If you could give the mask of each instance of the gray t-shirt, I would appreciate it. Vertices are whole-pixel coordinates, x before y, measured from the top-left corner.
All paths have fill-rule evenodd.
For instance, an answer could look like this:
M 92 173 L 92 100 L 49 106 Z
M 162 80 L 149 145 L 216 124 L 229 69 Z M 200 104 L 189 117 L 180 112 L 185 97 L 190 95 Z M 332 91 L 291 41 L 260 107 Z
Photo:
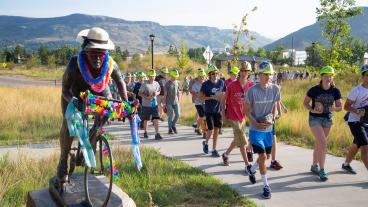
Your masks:
M 160 86 L 158 82 L 154 81 L 153 82 L 152 84 L 148 84 L 150 83 L 147 81 L 140 87 L 139 91 L 143 93 L 147 96 L 154 94 L 156 92 L 160 92 Z M 152 105 L 151 103 L 152 99 L 147 99 L 142 97 L 142 106 L 147 107 L 151 107 Z
M 202 85 L 202 83 L 197 82 L 199 81 L 194 81 L 196 82 L 192 84 L 192 89 L 191 87 L 192 91 L 193 91 L 197 93 L 201 91 L 200 90 Z M 203 105 L 204 103 L 202 100 L 197 97 L 194 99 L 195 106 L 196 105 Z
M 167 99 L 166 104 L 169 105 L 175 105 L 179 104 L 178 95 L 179 89 L 179 85 L 178 81 L 174 81 L 174 83 L 172 80 L 168 80 L 165 85 L 165 89 L 167 94 L 166 101 Z
M 246 103 L 250 104 L 251 106 L 251 115 L 258 121 L 264 119 L 266 116 L 271 114 L 272 112 L 273 107 L 275 103 L 276 102 L 281 100 L 280 90 L 278 86 L 274 84 L 270 84 L 266 89 L 263 89 L 260 85 L 259 83 L 248 89 L 248 94 L 246 98 Z M 251 124 L 249 129 L 259 131 L 268 132 L 272 131 L 272 126 L 269 127 L 264 130 L 259 129 L 255 127 Z

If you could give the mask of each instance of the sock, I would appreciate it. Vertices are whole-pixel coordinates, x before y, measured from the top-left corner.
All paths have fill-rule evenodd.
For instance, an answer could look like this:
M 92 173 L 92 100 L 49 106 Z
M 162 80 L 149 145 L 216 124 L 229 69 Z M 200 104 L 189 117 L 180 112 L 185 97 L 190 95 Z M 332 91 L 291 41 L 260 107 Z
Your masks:
M 267 177 L 266 173 L 265 175 L 260 176 L 262 177 L 262 180 L 264 184 L 264 186 L 269 186 L 267 178 Z
M 275 162 L 275 160 L 271 160 L 271 163 Z
M 252 173 L 256 172 L 257 169 L 258 171 L 259 166 L 258 162 L 256 162 L 252 165 L 251 170 Z
M 345 163 L 342 165 L 347 166 L 350 164 L 345 162 Z

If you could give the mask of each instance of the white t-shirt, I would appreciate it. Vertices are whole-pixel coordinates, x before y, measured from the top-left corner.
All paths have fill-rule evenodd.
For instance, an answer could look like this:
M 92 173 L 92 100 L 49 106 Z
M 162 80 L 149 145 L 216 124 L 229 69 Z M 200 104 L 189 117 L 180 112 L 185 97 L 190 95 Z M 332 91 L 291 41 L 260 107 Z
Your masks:
M 196 93 L 200 92 L 200 91 L 202 84 L 203 83 L 199 83 L 197 80 L 192 86 L 192 91 L 196 92 Z M 195 98 L 195 105 L 203 105 L 204 103 L 203 101 L 198 98 Z
M 359 85 L 357 86 L 351 90 L 347 98 L 355 102 L 352 106 L 355 109 L 363 107 L 368 105 L 368 89 L 363 87 L 362 85 Z M 355 122 L 360 121 L 360 116 L 354 113 L 350 113 L 349 116 L 348 122 Z

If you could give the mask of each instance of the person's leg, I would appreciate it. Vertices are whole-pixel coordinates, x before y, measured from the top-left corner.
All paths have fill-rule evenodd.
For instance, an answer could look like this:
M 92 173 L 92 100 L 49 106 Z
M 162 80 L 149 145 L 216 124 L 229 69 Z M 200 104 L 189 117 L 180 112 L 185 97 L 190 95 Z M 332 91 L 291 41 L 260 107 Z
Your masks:
M 66 120 L 64 119 L 63 118 L 62 128 L 61 126 L 60 135 L 60 140 L 59 138 L 60 144 L 60 149 L 61 149 L 60 153 L 60 157 L 59 162 L 57 168 L 57 177 L 59 180 L 60 181 L 64 182 L 66 178 L 68 165 L 67 166 L 68 156 L 73 140 L 73 137 L 70 137 L 69 134 Z
M 276 159 L 276 155 L 277 145 L 276 147 L 277 143 L 277 140 L 276 135 L 273 135 L 273 141 L 272 150 L 271 157 L 271 161 L 275 161 Z
M 174 117 L 172 122 L 172 126 L 175 127 L 176 130 L 176 124 L 180 116 L 180 108 L 179 104 L 175 104 L 177 105 L 173 105 L 174 113 Z
M 156 135 L 158 133 L 159 133 L 158 119 L 154 119 L 153 122 L 154 127 Z
M 359 149 L 356 144 L 353 143 L 351 147 L 346 156 L 345 163 L 346 164 L 350 164 L 354 158 L 357 153 Z
M 323 128 L 324 134 L 324 138 L 322 143 L 321 141 L 322 146 L 321 144 L 321 150 L 320 165 L 321 169 L 324 169 L 325 162 L 327 150 L 327 137 L 329 133 L 330 129 L 331 128 Z
M 368 145 L 365 145 L 360 147 L 361 153 L 361 159 L 365 166 L 368 171 Z
M 317 124 L 313 126 L 312 125 L 311 130 L 316 140 L 314 145 L 313 158 L 313 165 L 315 165 L 319 164 L 321 168 L 324 168 L 324 162 L 325 158 L 323 156 L 326 146 L 326 140 L 324 131 L 321 125 Z
M 225 153 L 225 154 L 227 157 L 236 146 L 235 141 L 233 140 L 228 148 Z
M 213 150 L 216 150 L 218 138 L 219 130 L 219 128 L 215 127 L 213 131 Z
M 166 104 L 167 109 L 168 119 L 168 127 L 169 131 L 172 130 L 173 124 L 173 116 L 174 112 L 173 105 L 168 104 L 167 106 Z
M 246 166 L 250 165 L 249 164 L 247 154 L 245 147 L 245 142 L 243 145 L 242 143 L 239 147 L 242 157 L 243 160 Z

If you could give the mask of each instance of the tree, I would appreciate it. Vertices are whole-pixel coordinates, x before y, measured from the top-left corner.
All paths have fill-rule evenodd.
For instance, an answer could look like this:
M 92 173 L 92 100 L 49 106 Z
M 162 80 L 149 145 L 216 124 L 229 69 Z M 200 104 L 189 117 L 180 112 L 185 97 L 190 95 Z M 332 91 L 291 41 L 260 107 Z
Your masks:
M 249 47 L 246 53 L 248 56 L 252 56 L 255 55 L 256 52 L 255 51 L 252 47 Z
M 174 45 L 170 44 L 168 52 L 168 55 L 173 56 L 177 56 L 178 54 L 178 53 L 177 49 Z
M 136 68 L 137 68 L 141 65 L 140 56 L 138 53 L 134 53 L 136 54 L 133 54 L 131 61 L 129 65 L 129 67 Z
M 189 62 L 190 59 L 189 58 L 187 52 L 186 46 L 183 40 L 182 39 L 180 46 L 181 44 L 181 50 L 180 55 L 177 56 L 177 59 L 176 66 L 182 70 L 183 71 L 185 67 Z
M 258 48 L 256 54 L 256 56 L 263 58 L 267 57 L 266 51 L 267 52 L 264 48 Z
M 230 55 L 231 53 L 234 57 L 232 61 L 233 66 L 237 66 L 239 61 L 238 57 L 242 52 L 243 54 L 244 48 L 245 46 L 240 44 L 240 38 L 241 38 L 243 34 L 245 37 L 249 37 L 249 32 L 247 20 L 249 13 L 246 13 L 242 18 L 239 26 L 235 25 L 233 27 L 233 48 L 230 49 Z M 252 12 L 256 11 L 258 7 L 254 7 L 251 11 Z M 250 38 L 251 41 L 255 39 L 252 35 Z
M 188 51 L 188 55 L 190 59 L 200 63 L 205 64 L 206 62 L 206 61 L 203 56 L 203 54 L 205 50 L 205 48 L 203 47 L 199 48 L 190 48 Z
M 122 57 L 125 62 L 129 56 L 129 52 L 128 49 L 125 49 L 122 54 Z
M 322 61 L 322 55 L 323 51 L 325 51 L 324 47 L 320 43 L 316 42 L 318 43 L 314 43 L 310 46 L 305 48 L 306 54 L 307 52 L 307 57 L 305 61 L 305 64 L 314 68 L 319 68 L 326 64 Z
M 14 57 L 12 52 L 11 52 L 9 48 L 5 48 L 4 52 L 5 60 L 6 62 L 10 62 L 14 61 Z
M 329 46 L 322 54 L 322 59 L 326 64 L 331 66 L 338 70 L 345 69 L 346 61 L 340 57 L 344 56 L 348 57 L 352 55 L 350 49 L 343 46 L 346 41 L 350 38 L 350 26 L 347 21 L 351 17 L 361 14 L 362 12 L 361 8 L 355 7 L 356 0 L 320 0 L 321 7 L 316 10 L 318 20 L 321 20 L 322 35 L 326 37 Z
M 17 46 L 15 47 L 13 52 L 14 62 L 17 63 L 21 63 L 25 58 L 27 56 L 25 48 L 19 45 L 15 45 Z
M 56 68 L 57 59 L 55 55 L 53 54 L 51 54 L 47 56 L 47 64 L 48 68 Z
M 33 68 L 40 65 L 40 63 L 41 63 L 39 58 L 38 58 L 36 54 L 32 54 L 26 61 L 26 68 L 29 69 Z
M 283 61 L 283 55 L 284 47 L 281 45 L 277 45 L 274 51 L 270 53 L 270 57 L 269 57 L 274 64 L 281 64 Z
M 364 41 L 353 38 L 350 38 L 352 39 L 346 42 L 345 41 L 344 47 L 350 48 L 351 52 L 351 56 L 347 56 L 347 57 L 342 56 L 343 60 L 344 59 L 352 66 L 355 64 L 360 66 L 363 62 L 364 53 L 366 52 L 368 48 Z
M 47 46 L 40 46 L 38 50 L 38 55 L 40 59 L 42 65 L 46 65 L 47 63 L 47 58 L 49 54 L 49 51 Z

